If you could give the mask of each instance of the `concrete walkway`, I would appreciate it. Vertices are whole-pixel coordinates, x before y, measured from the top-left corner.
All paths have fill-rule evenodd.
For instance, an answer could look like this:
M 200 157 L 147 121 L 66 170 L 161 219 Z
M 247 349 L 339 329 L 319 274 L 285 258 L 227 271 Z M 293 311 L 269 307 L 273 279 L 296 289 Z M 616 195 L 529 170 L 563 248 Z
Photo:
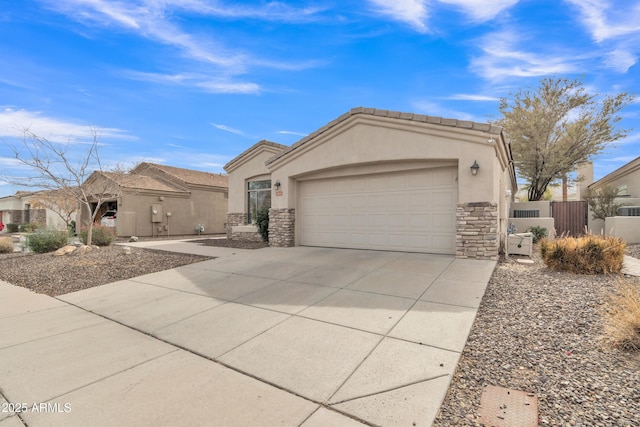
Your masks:
M 632 276 L 640 277 L 640 260 L 636 258 L 629 256 L 625 255 L 623 261 L 623 267 L 621 271 L 624 274 Z
M 495 262 L 455 259 L 451 256 L 302 247 L 247 250 L 206 247 L 184 242 L 157 242 L 131 245 L 216 255 L 216 259 L 68 294 L 55 299 L 0 282 L 0 393 L 10 404 L 25 403 L 27 409 L 19 414 L 0 412 L 0 426 L 28 426 L 197 425 L 324 426 L 387 425 L 431 426 L 447 390 Z

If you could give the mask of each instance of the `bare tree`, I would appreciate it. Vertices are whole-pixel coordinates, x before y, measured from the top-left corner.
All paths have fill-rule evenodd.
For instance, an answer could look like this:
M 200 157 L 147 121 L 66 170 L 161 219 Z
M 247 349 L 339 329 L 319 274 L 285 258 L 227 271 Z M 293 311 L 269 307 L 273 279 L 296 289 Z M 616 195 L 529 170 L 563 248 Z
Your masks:
M 23 136 L 20 145 L 7 144 L 18 162 L 31 170 L 33 174 L 26 177 L 3 177 L 3 180 L 15 185 L 54 191 L 59 197 L 74 200 L 89 213 L 89 221 L 84 224 L 87 228 L 87 244 L 91 246 L 92 240 L 93 226 L 100 207 L 105 201 L 114 197 L 116 189 L 112 181 L 104 180 L 87 184 L 87 180 L 94 171 L 102 172 L 102 166 L 99 155 L 100 137 L 99 129 L 91 128 L 91 141 L 84 143 L 75 143 L 69 140 L 63 143 L 37 135 L 27 128 L 22 131 Z M 72 147 L 87 147 L 83 150 L 71 150 Z
M 616 129 L 616 125 L 621 119 L 619 112 L 633 100 L 633 96 L 623 93 L 605 97 L 598 102 L 595 95 L 586 94 L 581 80 L 548 77 L 541 80 L 537 90 L 522 90 L 512 95 L 512 99 L 501 98 L 499 109 L 502 116 L 496 123 L 503 126 L 511 141 L 514 160 L 519 175 L 529 182 L 528 199 L 535 202 L 542 198 L 548 185 L 555 181 L 565 178 L 576 169 L 578 164 L 585 162 L 602 151 L 608 144 L 624 137 L 629 131 Z

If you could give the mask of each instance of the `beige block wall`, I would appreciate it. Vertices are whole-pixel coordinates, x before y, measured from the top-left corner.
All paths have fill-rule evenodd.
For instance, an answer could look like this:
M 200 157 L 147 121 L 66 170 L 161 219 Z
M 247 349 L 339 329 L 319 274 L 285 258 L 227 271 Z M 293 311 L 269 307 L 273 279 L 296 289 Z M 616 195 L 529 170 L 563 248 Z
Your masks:
M 628 216 L 622 217 L 619 216 L 606 218 L 604 228 L 606 236 L 608 235 L 620 237 L 630 244 L 640 244 L 640 217 L 632 217 Z

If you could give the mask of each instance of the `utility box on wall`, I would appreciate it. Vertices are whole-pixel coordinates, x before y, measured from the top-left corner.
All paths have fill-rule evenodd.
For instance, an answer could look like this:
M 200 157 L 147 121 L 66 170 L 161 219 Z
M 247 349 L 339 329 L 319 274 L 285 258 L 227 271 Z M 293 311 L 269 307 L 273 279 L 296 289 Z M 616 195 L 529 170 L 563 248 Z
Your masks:
M 163 220 L 163 214 L 162 205 L 156 204 L 152 204 L 151 207 L 151 222 L 154 223 L 161 223 Z

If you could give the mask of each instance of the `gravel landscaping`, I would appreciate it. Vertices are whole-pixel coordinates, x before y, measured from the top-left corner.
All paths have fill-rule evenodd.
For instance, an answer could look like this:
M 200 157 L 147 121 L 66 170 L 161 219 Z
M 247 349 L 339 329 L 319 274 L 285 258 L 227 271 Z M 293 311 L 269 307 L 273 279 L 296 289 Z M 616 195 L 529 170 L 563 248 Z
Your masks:
M 131 253 L 127 255 L 121 246 L 110 246 L 92 250 L 82 255 L 53 256 L 51 253 L 39 254 L 26 253 L 0 254 L 0 280 L 51 296 L 56 296 L 88 288 L 164 270 L 205 260 L 210 258 L 201 256 L 135 248 L 131 248 Z
M 435 424 L 437 426 L 481 426 L 478 414 L 481 394 L 485 386 L 492 385 L 533 393 L 539 398 L 539 425 L 576 426 L 640 426 L 640 354 L 611 348 L 603 337 L 601 318 L 605 293 L 614 289 L 621 277 L 616 275 L 584 276 L 547 270 L 539 258 L 535 257 L 535 264 L 519 264 L 514 259 L 504 260 L 499 263 L 488 285 L 477 316 L 447 395 Z M 629 249 L 628 254 L 638 254 L 639 245 Z M 625 278 L 635 284 L 640 287 L 640 278 Z

